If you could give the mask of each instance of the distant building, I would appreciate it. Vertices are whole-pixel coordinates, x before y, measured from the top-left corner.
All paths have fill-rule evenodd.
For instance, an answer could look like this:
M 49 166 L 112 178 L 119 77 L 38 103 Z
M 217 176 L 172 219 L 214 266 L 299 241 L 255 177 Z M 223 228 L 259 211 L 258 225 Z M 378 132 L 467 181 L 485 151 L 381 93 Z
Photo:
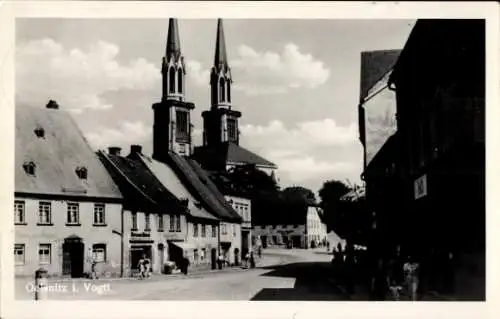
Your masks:
M 253 225 L 253 242 L 261 241 L 263 248 L 272 247 L 306 248 L 312 248 L 317 247 L 327 239 L 327 228 L 323 218 L 321 209 L 315 206 L 304 206 L 300 207 L 296 207 L 295 210 L 288 219 L 289 223 L 280 222 L 286 218 L 280 218 L 276 224 Z
M 218 23 L 214 63 L 211 72 L 210 78 L 211 96 L 211 105 L 209 110 L 203 111 L 202 115 L 204 120 L 203 135 L 203 146 L 195 147 L 193 156 L 205 169 L 223 171 L 227 171 L 236 166 L 249 165 L 254 165 L 259 169 L 273 175 L 277 166 L 273 163 L 239 145 L 240 138 L 239 119 L 242 113 L 233 109 L 231 94 L 233 80 L 227 56 L 222 19 L 218 19 Z
M 69 114 L 59 108 L 56 102 L 50 101 L 46 109 L 31 107 L 16 107 L 15 158 L 15 200 L 14 205 L 15 239 L 14 250 L 16 275 L 34 276 L 34 271 L 41 267 L 45 268 L 50 275 L 62 276 L 81 277 L 90 272 L 93 259 L 97 262 L 97 271 L 117 276 L 122 274 L 121 236 L 122 232 L 122 195 L 92 150 Z

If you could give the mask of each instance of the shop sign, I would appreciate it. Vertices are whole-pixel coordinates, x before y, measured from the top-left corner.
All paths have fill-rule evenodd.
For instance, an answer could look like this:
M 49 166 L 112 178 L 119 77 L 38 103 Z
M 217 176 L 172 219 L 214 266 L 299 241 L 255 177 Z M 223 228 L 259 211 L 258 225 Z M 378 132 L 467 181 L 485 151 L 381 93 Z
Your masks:
M 425 174 L 419 178 L 415 180 L 414 185 L 414 190 L 415 200 L 419 199 L 426 196 L 427 194 L 427 177 Z

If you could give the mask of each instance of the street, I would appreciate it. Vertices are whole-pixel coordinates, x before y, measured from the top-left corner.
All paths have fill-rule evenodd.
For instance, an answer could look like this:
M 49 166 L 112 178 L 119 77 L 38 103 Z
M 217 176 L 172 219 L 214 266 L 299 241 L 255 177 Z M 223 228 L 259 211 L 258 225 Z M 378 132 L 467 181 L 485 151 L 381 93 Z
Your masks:
M 343 295 L 326 280 L 330 265 L 331 255 L 327 254 L 324 249 L 318 250 L 293 250 L 269 249 L 264 251 L 263 257 L 256 269 L 231 269 L 201 274 L 191 274 L 187 276 L 179 276 L 157 275 L 147 280 L 122 279 L 76 280 L 49 281 L 49 291 L 47 299 L 56 300 L 258 300 L 292 300 L 305 301 L 328 300 L 343 300 Z M 29 293 L 30 287 L 30 279 L 22 278 L 16 278 L 16 298 L 23 300 L 33 298 L 33 294 Z

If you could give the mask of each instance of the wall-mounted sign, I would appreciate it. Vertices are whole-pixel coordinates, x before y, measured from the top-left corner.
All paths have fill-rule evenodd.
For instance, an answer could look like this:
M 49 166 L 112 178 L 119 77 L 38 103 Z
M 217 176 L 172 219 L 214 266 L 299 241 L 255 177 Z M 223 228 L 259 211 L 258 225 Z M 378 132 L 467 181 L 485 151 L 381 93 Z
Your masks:
M 415 199 L 418 199 L 426 196 L 427 194 L 427 178 L 425 174 L 419 178 L 415 180 L 414 185 L 414 193 Z

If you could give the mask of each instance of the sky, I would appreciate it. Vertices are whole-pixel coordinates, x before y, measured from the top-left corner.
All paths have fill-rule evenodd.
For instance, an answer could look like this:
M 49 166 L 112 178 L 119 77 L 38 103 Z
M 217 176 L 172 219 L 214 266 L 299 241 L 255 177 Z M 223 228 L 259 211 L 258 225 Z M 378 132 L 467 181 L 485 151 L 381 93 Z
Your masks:
M 362 51 L 403 48 L 415 20 L 298 20 L 224 19 L 224 29 L 228 56 L 234 82 L 232 96 L 233 108 L 242 112 L 240 145 L 276 163 L 279 168 L 276 174 L 282 187 L 300 185 L 317 192 L 325 180 L 334 179 L 359 183 L 363 165 L 363 150 L 358 138 L 357 115 L 360 81 L 360 56 Z M 120 146 L 127 155 L 131 144 L 143 145 L 144 154 L 151 154 L 153 112 L 151 106 L 161 99 L 161 60 L 165 50 L 169 19 L 83 19 L 25 18 L 16 20 L 16 104 L 44 107 L 50 98 L 56 100 L 62 109 L 71 112 L 77 121 L 79 127 L 93 148 L 104 149 L 110 146 Z M 201 112 L 209 108 L 209 69 L 213 64 L 217 19 L 185 20 L 178 21 L 182 53 L 187 64 L 186 99 L 197 106 L 192 112 L 195 145 L 201 145 L 202 127 Z

